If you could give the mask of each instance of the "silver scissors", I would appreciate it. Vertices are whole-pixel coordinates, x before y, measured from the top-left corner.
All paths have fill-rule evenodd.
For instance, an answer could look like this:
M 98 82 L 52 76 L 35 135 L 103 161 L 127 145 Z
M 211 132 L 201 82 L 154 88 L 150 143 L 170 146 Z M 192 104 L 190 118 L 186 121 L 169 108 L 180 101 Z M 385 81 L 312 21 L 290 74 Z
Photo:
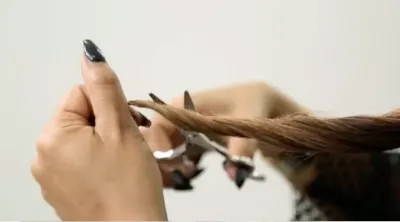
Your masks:
M 235 181 L 237 186 L 240 188 L 246 178 L 258 181 L 265 181 L 265 176 L 255 171 L 255 167 L 251 158 L 243 156 L 232 156 L 227 153 L 227 148 L 221 145 L 204 134 L 198 132 L 185 130 L 178 127 L 179 131 L 184 138 L 185 144 L 177 148 L 164 151 L 157 151 L 153 152 L 154 157 L 159 160 L 171 160 L 180 157 L 188 158 L 193 157 L 197 157 L 208 151 L 215 151 L 223 156 L 225 159 L 223 166 L 229 163 L 237 166 L 241 170 L 237 172 L 239 178 Z M 189 182 L 191 178 L 187 178 L 178 170 L 173 170 L 173 180 L 179 184 L 175 188 L 179 190 L 193 189 Z M 184 109 L 196 112 L 195 106 L 191 97 L 188 91 L 184 91 Z M 150 96 L 154 102 L 161 104 L 167 104 L 152 93 L 149 93 Z

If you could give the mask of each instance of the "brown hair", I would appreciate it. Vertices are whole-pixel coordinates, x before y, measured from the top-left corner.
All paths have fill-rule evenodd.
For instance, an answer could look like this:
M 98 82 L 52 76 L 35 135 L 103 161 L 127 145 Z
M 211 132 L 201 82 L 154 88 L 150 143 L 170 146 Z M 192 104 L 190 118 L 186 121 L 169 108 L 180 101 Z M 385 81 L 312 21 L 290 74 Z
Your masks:
M 259 149 L 277 149 L 283 152 L 346 152 L 350 153 L 365 152 L 377 152 L 396 148 L 400 146 L 400 112 L 393 112 L 380 116 L 354 116 L 339 118 L 319 118 L 305 114 L 293 114 L 274 119 L 267 118 L 247 119 L 241 119 L 213 116 L 207 116 L 194 112 L 164 104 L 160 104 L 149 101 L 136 100 L 129 102 L 129 105 L 147 108 L 154 110 L 179 127 L 208 134 L 216 134 L 226 136 L 232 136 L 250 138 L 256 139 L 264 145 Z

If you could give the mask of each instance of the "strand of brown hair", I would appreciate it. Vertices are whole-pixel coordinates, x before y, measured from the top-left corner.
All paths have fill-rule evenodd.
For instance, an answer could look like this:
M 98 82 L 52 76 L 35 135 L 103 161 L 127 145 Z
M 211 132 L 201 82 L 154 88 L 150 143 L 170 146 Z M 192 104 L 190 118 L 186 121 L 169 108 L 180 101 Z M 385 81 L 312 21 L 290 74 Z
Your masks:
M 274 119 L 267 118 L 247 119 L 242 119 L 214 116 L 206 116 L 198 113 L 164 104 L 160 104 L 149 101 L 137 100 L 128 102 L 131 105 L 154 110 L 177 126 L 183 129 L 196 131 L 206 134 L 241 137 L 256 139 L 263 144 L 262 149 L 273 149 L 285 152 L 328 152 L 333 153 L 344 152 L 348 153 L 371 152 L 380 152 L 400 147 L 400 112 L 393 112 L 380 116 L 354 116 L 338 118 L 318 118 L 310 115 L 302 114 L 294 114 Z

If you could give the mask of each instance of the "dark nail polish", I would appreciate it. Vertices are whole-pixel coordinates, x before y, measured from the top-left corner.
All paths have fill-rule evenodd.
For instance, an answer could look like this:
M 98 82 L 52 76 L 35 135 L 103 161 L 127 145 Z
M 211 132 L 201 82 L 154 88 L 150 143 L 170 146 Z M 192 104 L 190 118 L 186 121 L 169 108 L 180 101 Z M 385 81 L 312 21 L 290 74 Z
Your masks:
M 137 125 L 138 126 L 150 127 L 151 125 L 151 121 L 145 116 L 141 113 L 137 111 L 135 111 L 132 107 L 128 106 L 129 108 L 130 113 Z
M 194 178 L 200 175 L 204 170 L 203 168 L 199 168 L 201 169 L 196 169 L 196 170 L 191 177 L 192 178 Z
M 236 174 L 235 181 L 236 186 L 240 189 L 243 185 L 248 176 L 250 175 L 251 171 L 248 170 L 250 169 L 242 168 L 239 167 L 237 170 Z
M 234 167 L 232 161 L 229 161 L 227 158 L 222 164 L 223 168 L 227 174 L 229 178 L 233 181 L 234 181 L 236 174 L 237 167 L 236 169 L 235 165 Z
M 165 102 L 161 100 L 161 99 L 154 94 L 152 93 L 149 94 L 149 95 L 153 101 L 154 102 L 160 104 L 167 104 Z
M 87 39 L 83 41 L 84 51 L 87 58 L 92 62 L 105 62 L 105 59 L 101 52 L 101 51 L 91 40 Z
M 151 121 L 145 116 L 141 113 L 140 112 L 136 112 L 139 114 L 140 118 L 140 123 L 139 125 L 146 127 L 150 127 L 151 125 Z
M 223 168 L 226 169 L 227 165 L 229 162 L 229 160 L 227 159 L 225 159 L 222 164 Z
M 174 183 L 174 189 L 179 190 L 192 190 L 193 188 L 190 184 L 190 180 L 183 175 L 179 170 L 176 169 L 172 171 L 172 180 Z

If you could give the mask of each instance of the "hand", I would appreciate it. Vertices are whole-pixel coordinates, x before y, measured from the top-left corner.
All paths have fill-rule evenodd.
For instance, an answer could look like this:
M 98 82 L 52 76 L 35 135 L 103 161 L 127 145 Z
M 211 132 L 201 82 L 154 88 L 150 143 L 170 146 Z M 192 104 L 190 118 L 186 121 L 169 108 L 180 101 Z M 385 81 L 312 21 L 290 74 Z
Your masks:
M 273 118 L 290 113 L 304 111 L 304 109 L 275 89 L 265 83 L 259 82 L 252 82 L 232 86 L 219 88 L 191 94 L 197 110 L 201 113 L 207 115 L 219 115 L 240 118 L 249 118 L 264 117 Z M 143 129 L 142 132 L 153 151 L 158 150 L 167 150 L 178 146 L 183 143 L 183 139 L 180 135 L 176 127 L 160 115 L 156 115 L 152 121 L 152 126 L 148 129 Z M 172 161 L 160 161 L 159 163 L 163 177 L 163 182 L 165 187 L 174 187 L 174 182 L 171 175 L 174 169 L 179 169 L 187 177 L 191 177 L 196 171 L 196 161 L 189 162 L 185 162 L 181 159 L 177 159 Z M 229 154 L 232 156 L 239 156 L 253 158 L 257 148 L 257 144 L 254 140 L 232 137 L 223 138 L 223 142 L 227 144 Z M 242 186 L 244 180 L 243 173 L 239 173 L 237 166 L 231 163 L 224 166 L 224 167 L 230 179 L 234 181 L 238 187 Z M 171 105 L 178 107 L 183 108 L 183 97 L 178 97 L 172 100 Z
M 166 220 L 166 215 L 162 191 L 161 178 L 158 166 L 131 115 L 117 77 L 107 64 L 95 45 L 90 40 L 85 40 L 86 54 L 82 60 L 82 72 L 85 84 L 76 86 L 67 94 L 55 116 L 40 136 L 37 147 L 38 155 L 31 166 L 33 175 L 40 185 L 44 197 L 63 220 Z

